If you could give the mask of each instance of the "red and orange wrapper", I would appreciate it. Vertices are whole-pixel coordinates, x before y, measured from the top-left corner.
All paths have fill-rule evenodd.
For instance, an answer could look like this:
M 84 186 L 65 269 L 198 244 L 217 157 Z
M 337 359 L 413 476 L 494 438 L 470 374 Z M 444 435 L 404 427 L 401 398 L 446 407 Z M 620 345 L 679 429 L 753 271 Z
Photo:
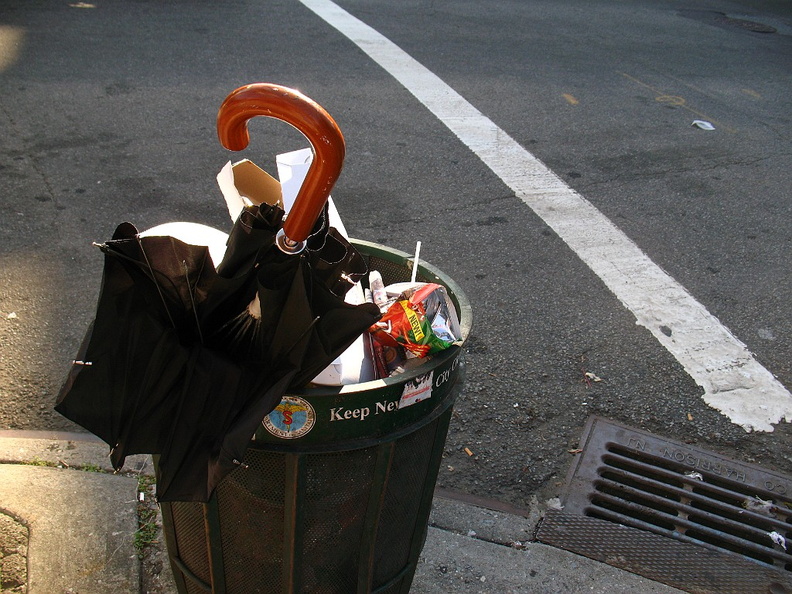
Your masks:
M 380 321 L 370 328 L 373 338 L 384 347 L 396 348 L 400 347 L 417 357 L 422 358 L 446 349 L 461 340 L 461 332 L 456 311 L 444 287 L 433 283 L 417 283 L 411 285 L 388 307 Z

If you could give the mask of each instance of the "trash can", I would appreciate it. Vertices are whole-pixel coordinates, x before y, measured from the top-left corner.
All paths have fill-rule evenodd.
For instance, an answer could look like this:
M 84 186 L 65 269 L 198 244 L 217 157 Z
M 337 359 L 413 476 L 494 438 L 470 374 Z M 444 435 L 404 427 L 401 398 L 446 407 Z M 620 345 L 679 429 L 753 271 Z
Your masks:
M 454 402 L 463 387 L 465 366 L 462 347 L 454 346 L 434 356 L 422 365 L 391 378 L 333 388 L 313 387 L 288 394 L 264 421 L 250 443 L 244 463 L 222 481 L 208 503 L 176 502 L 162 503 L 163 527 L 176 585 L 181 594 L 209 592 L 221 594 L 283 593 L 340 594 L 363 593 L 393 594 L 409 592 L 426 535 L 433 494 Z M 381 271 L 385 284 L 410 280 L 412 256 L 371 242 L 353 241 L 372 269 Z M 459 313 L 463 341 L 471 328 L 471 307 L 456 283 L 430 264 L 420 263 L 416 280 L 444 285 Z

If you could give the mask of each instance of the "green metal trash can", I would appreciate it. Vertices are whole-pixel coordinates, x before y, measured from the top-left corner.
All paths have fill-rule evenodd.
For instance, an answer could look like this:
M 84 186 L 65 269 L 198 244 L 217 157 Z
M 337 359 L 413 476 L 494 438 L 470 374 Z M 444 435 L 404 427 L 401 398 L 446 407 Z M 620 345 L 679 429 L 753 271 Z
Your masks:
M 423 365 L 392 378 L 333 388 L 310 388 L 287 395 L 262 424 L 250 444 L 244 463 L 221 482 L 208 504 L 189 502 L 162 503 L 163 526 L 177 589 L 182 594 L 210 592 L 217 594 L 289 593 L 334 594 L 370 593 L 393 594 L 409 592 L 426 535 L 433 494 L 454 402 L 463 387 L 465 368 L 462 348 L 455 346 L 433 357 Z M 374 269 L 381 271 L 385 284 L 409 280 L 412 268 L 411 255 L 368 242 L 352 241 Z M 471 307 L 457 284 L 433 266 L 420 263 L 417 279 L 445 286 L 459 314 L 464 341 L 471 328 Z

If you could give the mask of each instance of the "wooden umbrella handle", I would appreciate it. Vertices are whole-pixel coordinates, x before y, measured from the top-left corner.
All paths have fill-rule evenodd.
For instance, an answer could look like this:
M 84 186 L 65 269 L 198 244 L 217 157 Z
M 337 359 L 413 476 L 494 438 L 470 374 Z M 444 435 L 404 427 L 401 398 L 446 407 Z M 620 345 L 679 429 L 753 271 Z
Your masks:
M 283 226 L 283 231 L 290 242 L 302 242 L 307 238 L 320 214 L 341 171 L 345 154 L 345 142 L 339 127 L 325 109 L 311 99 L 296 90 L 270 83 L 254 83 L 239 88 L 229 94 L 220 107 L 217 118 L 218 137 L 222 145 L 229 150 L 240 151 L 249 145 L 248 121 L 257 116 L 271 117 L 290 124 L 303 134 L 312 145 L 314 156 L 311 166 Z

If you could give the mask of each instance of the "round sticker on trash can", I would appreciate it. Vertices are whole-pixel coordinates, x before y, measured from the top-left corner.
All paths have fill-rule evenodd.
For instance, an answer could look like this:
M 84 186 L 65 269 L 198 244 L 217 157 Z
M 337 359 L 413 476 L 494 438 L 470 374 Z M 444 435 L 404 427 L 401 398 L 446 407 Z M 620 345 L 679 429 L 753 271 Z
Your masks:
M 316 418 L 315 412 L 310 402 L 295 396 L 284 396 L 280 404 L 265 417 L 262 422 L 267 431 L 274 436 L 285 439 L 294 439 L 302 437 L 313 428 Z

